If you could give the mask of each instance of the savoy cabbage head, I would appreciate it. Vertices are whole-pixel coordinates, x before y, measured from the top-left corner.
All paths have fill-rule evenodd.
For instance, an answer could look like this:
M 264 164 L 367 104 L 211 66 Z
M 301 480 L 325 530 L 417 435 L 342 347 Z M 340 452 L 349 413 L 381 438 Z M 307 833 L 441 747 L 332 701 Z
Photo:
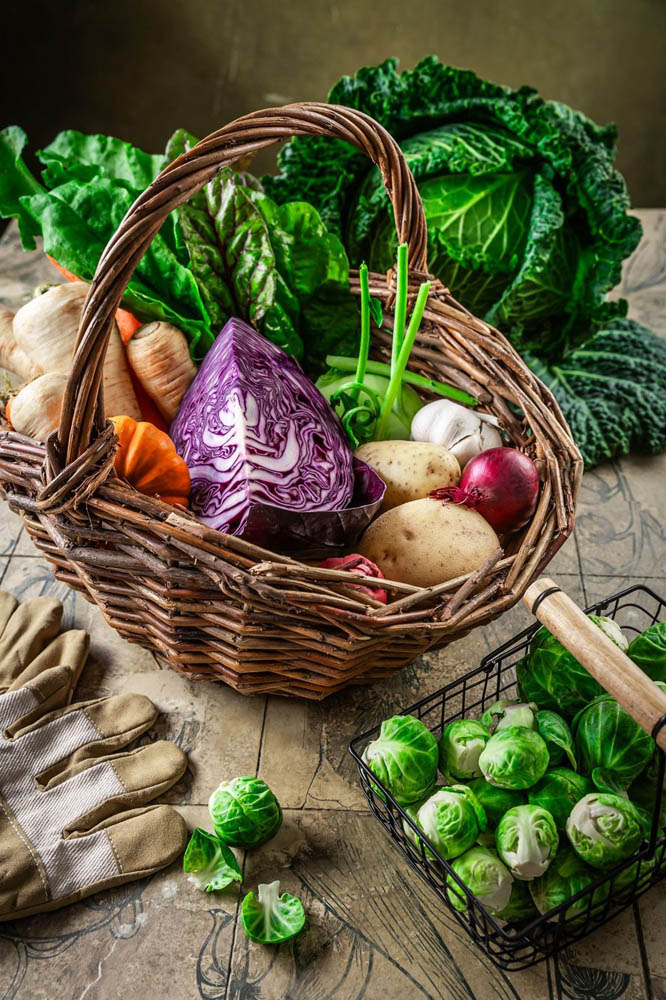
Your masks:
M 423 199 L 429 234 L 429 267 L 465 306 L 503 330 L 520 350 L 531 349 L 541 358 L 557 358 L 588 339 L 595 328 L 627 310 L 624 301 L 605 302 L 606 293 L 619 281 L 622 261 L 634 250 L 641 236 L 640 222 L 627 214 L 629 202 L 623 178 L 613 167 L 616 133 L 614 126 L 601 127 L 563 104 L 542 100 L 531 87 L 515 90 L 481 79 L 471 72 L 444 65 L 432 55 L 399 75 L 394 58 L 340 80 L 329 94 L 329 102 L 356 108 L 374 117 L 400 142 Z M 330 227 L 343 237 L 353 265 L 366 258 L 371 269 L 383 271 L 395 260 L 395 237 L 388 201 L 379 173 L 362 154 L 343 142 L 327 138 L 299 137 L 290 141 L 280 154 L 280 176 L 264 180 L 270 194 L 281 203 L 296 197 L 312 202 Z

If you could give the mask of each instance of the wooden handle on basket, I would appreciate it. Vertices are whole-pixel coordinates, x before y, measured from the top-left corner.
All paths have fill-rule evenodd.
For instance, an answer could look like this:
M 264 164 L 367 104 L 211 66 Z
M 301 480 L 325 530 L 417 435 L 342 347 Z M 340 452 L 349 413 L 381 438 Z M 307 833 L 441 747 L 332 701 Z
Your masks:
M 619 648 L 550 578 L 542 577 L 529 586 L 522 601 L 537 618 L 614 698 L 622 705 L 643 729 L 652 735 L 655 727 L 666 714 L 666 694 L 635 664 Z M 666 725 L 656 733 L 656 743 L 666 751 Z
M 80 457 L 103 428 L 101 389 L 102 366 L 114 316 L 135 268 L 169 213 L 196 193 L 223 168 L 278 141 L 297 135 L 324 136 L 345 140 L 357 148 L 379 167 L 393 208 L 398 240 L 409 244 L 411 269 L 426 271 L 427 230 L 421 200 L 412 175 L 396 142 L 384 128 L 359 110 L 321 103 L 303 103 L 262 110 L 240 118 L 213 133 L 168 165 L 133 204 L 101 256 L 83 311 L 74 358 L 65 393 L 58 436 L 59 464 L 67 466 Z M 59 470 L 47 468 L 47 477 L 53 478 Z

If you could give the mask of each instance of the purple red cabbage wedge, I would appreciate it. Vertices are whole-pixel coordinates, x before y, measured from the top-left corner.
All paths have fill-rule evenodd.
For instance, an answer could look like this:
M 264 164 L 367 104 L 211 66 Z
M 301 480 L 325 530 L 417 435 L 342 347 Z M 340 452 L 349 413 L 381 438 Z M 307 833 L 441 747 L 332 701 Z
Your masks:
M 191 507 L 203 523 L 253 542 L 289 551 L 307 550 L 314 541 L 324 553 L 355 540 L 378 508 L 384 487 L 361 468 L 355 475 L 351 452 L 336 414 L 295 361 L 241 320 L 231 318 L 213 344 L 185 396 L 169 433 L 191 472 Z

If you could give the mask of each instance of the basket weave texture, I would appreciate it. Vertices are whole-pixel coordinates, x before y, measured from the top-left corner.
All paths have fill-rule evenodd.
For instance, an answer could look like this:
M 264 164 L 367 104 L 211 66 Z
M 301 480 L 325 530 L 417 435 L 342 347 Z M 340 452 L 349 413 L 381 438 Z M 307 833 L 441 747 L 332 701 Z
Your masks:
M 255 112 L 232 122 L 171 163 L 133 205 L 101 257 L 86 303 L 58 430 L 44 446 L 3 426 L 0 436 L 0 484 L 12 508 L 23 515 L 27 530 L 60 579 L 98 605 L 107 621 L 126 639 L 154 651 L 193 680 L 221 679 L 243 693 L 268 692 L 320 699 L 349 685 L 387 677 L 424 651 L 439 648 L 493 619 L 515 604 L 572 531 L 582 460 L 556 402 L 501 334 L 457 303 L 441 283 L 427 273 L 425 218 L 416 185 L 396 142 L 370 117 L 349 108 L 311 103 Z M 379 167 L 393 207 L 399 241 L 410 244 L 410 303 L 423 279 L 431 279 L 431 291 L 409 368 L 467 390 L 498 418 L 512 442 L 536 460 L 542 482 L 539 504 L 531 521 L 477 573 L 426 589 L 388 582 L 389 604 L 382 605 L 348 585 L 359 579 L 348 572 L 314 568 L 203 526 L 190 512 L 145 496 L 115 477 L 112 466 L 117 440 L 102 415 L 101 373 L 109 332 L 127 284 L 137 264 L 170 211 L 201 189 L 220 169 L 292 135 L 327 135 L 350 142 Z M 391 325 L 396 274 L 370 276 L 371 294 L 383 302 L 386 324 Z M 373 356 L 385 359 L 391 347 L 389 334 L 373 331 Z M 352 291 L 359 295 L 358 276 L 352 271 Z

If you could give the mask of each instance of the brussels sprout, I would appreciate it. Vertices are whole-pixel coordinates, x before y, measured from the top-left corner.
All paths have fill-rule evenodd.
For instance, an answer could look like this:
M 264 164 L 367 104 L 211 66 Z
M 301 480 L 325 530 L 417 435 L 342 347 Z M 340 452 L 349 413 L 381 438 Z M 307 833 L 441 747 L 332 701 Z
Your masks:
M 511 874 L 495 852 L 483 847 L 474 847 L 451 862 L 451 867 L 458 877 L 485 907 L 492 913 L 499 913 L 509 904 L 513 882 Z M 468 902 L 467 898 L 453 878 L 447 874 L 447 895 L 452 906 L 463 913 L 467 910 Z
M 408 805 L 426 797 L 430 792 L 436 780 L 439 752 L 436 739 L 423 723 L 414 716 L 393 716 L 382 723 L 379 737 L 367 745 L 362 758 L 371 771 L 389 790 L 400 805 Z
M 479 777 L 481 772 L 478 766 L 478 758 L 490 737 L 490 733 L 485 725 L 475 720 L 457 720 L 446 726 L 439 740 L 439 765 L 442 772 L 460 780 L 464 780 Z
M 614 792 L 625 790 L 647 765 L 654 751 L 654 741 L 610 695 L 601 695 L 577 714 L 572 723 L 572 729 L 581 764 L 581 769 L 592 777 L 594 784 L 601 790 Z
M 555 708 L 567 715 L 573 715 L 591 700 L 604 693 L 603 688 L 546 628 L 542 627 L 533 636 L 528 656 L 516 667 L 519 684 L 523 696 L 535 700 L 540 708 Z M 590 619 L 596 624 L 623 650 L 627 648 L 626 640 L 616 623 L 611 619 L 590 615 Z
M 195 828 L 186 848 L 183 860 L 183 871 L 190 874 L 188 880 L 203 891 L 210 892 L 224 889 L 233 881 L 241 882 L 242 877 L 240 867 L 231 849 L 217 837 L 200 828 Z
M 534 903 L 530 890 L 531 883 L 523 881 L 514 881 L 511 887 L 511 892 L 509 903 L 496 915 L 503 920 L 509 922 L 527 921 L 526 920 L 538 916 L 538 912 Z
M 470 788 L 485 811 L 488 829 L 495 830 L 505 812 L 513 807 L 524 803 L 525 797 L 522 791 L 498 787 L 493 785 L 484 778 L 478 778 L 468 783 Z
M 574 807 L 567 821 L 566 828 L 567 836 L 577 854 L 586 862 L 595 868 L 608 869 L 631 856 L 639 847 L 643 837 L 639 816 L 634 806 L 625 798 L 617 794 L 596 792 L 584 796 Z
M 543 915 L 565 902 L 599 878 L 599 872 L 591 868 L 578 857 L 568 844 L 562 844 L 546 873 L 529 884 L 529 889 L 537 910 Z M 568 921 L 581 920 L 587 913 L 589 907 L 593 913 L 608 897 L 608 885 L 603 885 L 594 891 L 592 902 L 587 895 L 574 902 L 565 910 L 565 916 Z M 560 920 L 560 913 L 550 919 Z
M 306 916 L 302 903 L 298 898 L 286 892 L 280 894 L 280 883 L 278 879 L 271 884 L 259 884 L 257 898 L 251 890 L 244 898 L 241 907 L 241 924 L 248 938 L 263 944 L 278 944 L 296 936 L 304 927 Z
M 541 876 L 546 870 L 557 850 L 559 838 L 555 823 L 550 813 L 540 806 L 528 804 L 514 807 L 507 812 L 498 825 L 496 836 L 498 854 L 516 879 L 529 880 Z
M 417 827 L 419 827 L 418 812 L 422 805 L 423 806 L 430 796 L 435 794 L 447 786 L 443 785 L 435 785 L 430 794 L 417 802 L 402 807 L 405 813 Z M 403 830 L 407 838 L 418 848 L 421 843 L 421 839 L 407 822 L 403 819 Z M 425 846 L 425 853 L 428 858 L 433 859 L 435 855 Z
M 561 763 L 569 763 L 573 769 L 577 770 L 577 764 L 573 739 L 568 725 L 561 716 L 550 710 L 540 710 L 535 713 L 535 728 L 546 744 L 549 754 L 549 767 L 554 767 Z
M 536 783 L 544 774 L 548 766 L 548 751 L 545 743 L 539 734 L 529 728 L 516 726 L 498 730 L 491 738 L 479 758 L 479 765 L 483 774 L 489 782 L 502 788 L 525 789 Z
M 655 753 L 645 769 L 633 782 L 628 791 L 629 800 L 638 808 L 648 813 L 650 817 L 650 827 L 656 803 L 658 787 L 659 769 L 659 756 Z M 660 811 L 660 823 L 662 827 L 666 826 L 666 776 L 665 774 Z
M 641 891 L 648 886 L 655 867 L 662 864 L 666 850 L 666 845 L 661 845 L 656 851 L 652 858 L 643 858 L 626 868 L 615 876 L 613 880 L 612 893 L 615 896 L 621 895 L 629 887 L 636 891 Z
M 452 785 L 441 789 L 429 797 L 421 806 L 416 814 L 417 824 L 427 836 L 442 858 L 448 859 L 453 858 L 463 853 L 474 844 L 478 836 L 486 828 L 486 815 L 473 793 L 466 785 Z
M 219 838 L 231 846 L 247 848 L 259 846 L 273 837 L 281 825 L 282 813 L 280 806 L 272 791 L 263 780 L 249 776 L 235 778 L 229 782 L 223 782 L 211 795 L 209 801 L 209 810 L 215 831 Z
M 548 771 L 538 783 L 528 790 L 528 799 L 531 804 L 540 806 L 546 809 L 552 816 L 558 829 L 564 831 L 568 817 L 574 805 L 585 795 L 595 790 L 590 779 L 566 768 L 555 768 Z
M 542 685 L 531 670 L 528 654 L 518 661 L 515 666 L 518 694 L 523 702 L 536 703 L 541 709 L 558 709 L 559 705 L 553 696 Z
M 654 624 L 634 639 L 627 648 L 627 655 L 654 681 L 666 681 L 666 622 L 660 622 Z
M 529 728 L 534 728 L 534 713 L 537 707 L 536 703 L 526 703 L 515 700 L 501 699 L 489 707 L 480 717 L 479 721 L 485 725 L 491 734 L 500 729 L 512 726 L 523 726 Z

